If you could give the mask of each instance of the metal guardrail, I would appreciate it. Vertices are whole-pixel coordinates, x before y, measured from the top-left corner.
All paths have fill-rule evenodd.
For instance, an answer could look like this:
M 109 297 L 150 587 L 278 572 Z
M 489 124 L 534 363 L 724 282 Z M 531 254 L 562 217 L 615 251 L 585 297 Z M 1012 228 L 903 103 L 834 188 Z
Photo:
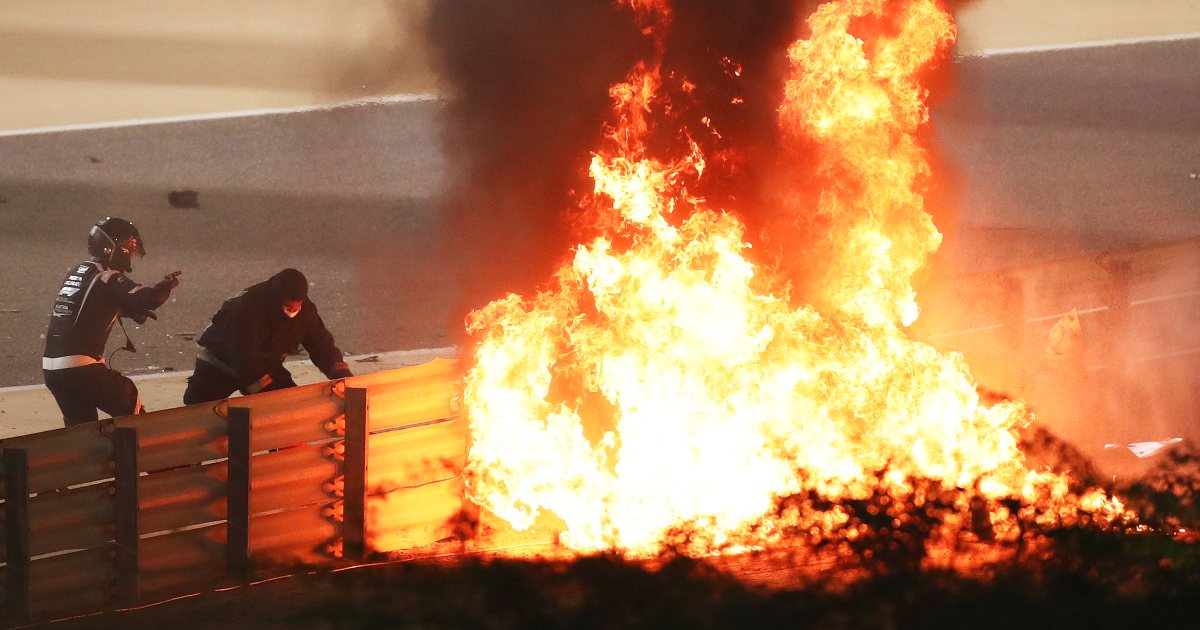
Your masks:
M 3 440 L 4 572 L 3 610 L 10 622 L 157 601 L 179 592 L 243 575 L 264 564 L 314 563 L 420 546 L 453 535 L 473 520 L 473 509 L 463 498 L 462 472 L 470 443 L 466 424 L 453 407 L 459 380 L 458 361 L 437 360 L 424 365 L 141 415 L 114 419 Z
M 1044 348 L 1046 331 L 1067 312 L 1076 308 L 1092 341 L 1089 351 L 1107 357 L 1118 355 L 1125 360 L 1154 359 L 1167 352 L 1200 347 L 1200 327 L 1162 324 L 1160 314 L 1165 309 L 1192 311 L 1200 294 L 1200 237 L 1143 248 L 1110 252 L 1096 256 L 1081 256 L 990 272 L 955 276 L 941 281 L 945 288 L 929 290 L 921 296 L 923 309 L 934 314 L 934 321 L 918 320 L 918 326 L 930 340 L 982 339 L 981 346 L 1011 355 L 1028 342 L 1036 353 Z M 1093 356 L 1090 365 L 1100 362 Z
M 1196 439 L 1195 422 L 1200 407 L 1200 303 L 1200 238 L 1192 238 L 1148 247 L 1061 259 L 991 272 L 933 278 L 918 299 L 924 312 L 913 328 L 914 336 L 942 349 L 962 353 L 974 376 L 988 389 L 1026 400 L 1036 415 L 1077 445 L 1099 449 L 1106 443 L 1123 443 L 1180 437 Z M 1050 330 L 1064 314 L 1077 308 L 1083 338 L 1075 340 L 1072 361 L 1057 363 L 1047 358 Z M 1129 452 L 1089 452 L 1090 456 L 1114 461 L 1104 464 L 1117 474 L 1140 469 Z

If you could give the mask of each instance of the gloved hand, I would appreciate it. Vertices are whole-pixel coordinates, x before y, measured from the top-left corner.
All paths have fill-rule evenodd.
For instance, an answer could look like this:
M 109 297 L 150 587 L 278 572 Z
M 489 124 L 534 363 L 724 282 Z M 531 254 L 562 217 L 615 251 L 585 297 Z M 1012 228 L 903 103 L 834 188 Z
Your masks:
M 251 395 L 259 392 L 270 385 L 273 381 L 272 377 L 268 374 L 266 374 L 255 382 L 241 389 L 240 390 L 243 395 Z
M 149 319 L 157 320 L 157 316 L 153 311 L 145 310 L 140 310 L 125 314 L 125 316 L 140 325 L 145 323 Z
M 334 367 L 327 375 L 331 380 L 349 378 L 353 376 L 347 364 L 343 362 L 338 362 Z
M 174 271 L 163 278 L 156 286 L 171 289 L 173 289 L 179 285 L 178 277 L 183 271 Z

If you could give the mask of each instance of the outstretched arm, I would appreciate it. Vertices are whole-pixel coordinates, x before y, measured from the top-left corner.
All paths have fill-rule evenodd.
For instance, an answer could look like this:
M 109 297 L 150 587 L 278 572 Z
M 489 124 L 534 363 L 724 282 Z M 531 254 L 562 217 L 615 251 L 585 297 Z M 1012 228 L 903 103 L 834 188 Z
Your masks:
M 120 272 L 106 271 L 102 279 L 111 289 L 121 310 L 121 314 L 143 324 L 147 317 L 154 318 L 153 311 L 163 304 L 169 297 L 173 289 L 179 284 L 178 276 L 181 272 L 177 271 L 167 275 L 158 283 L 150 287 L 137 283 Z

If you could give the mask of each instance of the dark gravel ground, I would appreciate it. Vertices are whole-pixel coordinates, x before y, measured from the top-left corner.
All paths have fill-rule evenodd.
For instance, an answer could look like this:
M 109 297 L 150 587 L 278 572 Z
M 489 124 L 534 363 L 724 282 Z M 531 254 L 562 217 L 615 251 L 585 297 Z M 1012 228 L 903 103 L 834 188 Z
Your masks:
M 481 537 L 461 542 L 451 541 L 371 559 L 371 564 L 341 564 L 328 567 L 264 567 L 254 584 L 231 582 L 129 610 L 103 612 L 32 625 L 63 630 L 158 628 L 240 630 L 244 629 L 525 628 L 817 628 L 822 629 L 1191 628 L 1200 609 L 1200 545 L 1195 534 L 1200 517 L 1195 499 L 1200 487 L 1200 450 L 1190 443 L 1174 448 L 1166 461 L 1135 482 L 1109 487 L 1137 517 L 1103 529 L 1085 521 L 1066 527 L 1033 512 L 1019 518 L 1022 534 L 1017 541 L 983 544 L 992 528 L 986 519 L 969 519 L 958 539 L 956 567 L 977 567 L 964 574 L 929 568 L 926 544 L 957 510 L 953 489 L 935 490 L 921 506 L 891 497 L 838 502 L 848 520 L 820 544 L 833 554 L 814 556 L 808 542 L 743 554 L 699 559 L 668 551 L 655 558 L 634 561 L 612 554 L 577 556 L 557 546 L 551 519 L 541 519 L 529 532 L 515 532 L 501 521 L 485 516 Z M 1099 482 L 1085 474 L 1087 463 L 1058 454 L 1052 469 L 1070 468 L 1073 483 L 1094 486 Z M 796 537 L 783 528 L 784 539 L 810 541 L 806 530 Z M 803 493 L 781 501 L 811 499 Z
M 82 616 L 33 626 L 66 630 L 104 630 L 152 628 L 241 630 L 306 629 L 371 630 L 375 629 L 662 628 L 953 629 L 1188 628 L 1200 611 L 1200 546 L 1156 534 L 1130 535 L 1080 528 L 1055 533 L 1055 552 L 1030 561 L 999 564 L 972 578 L 936 570 L 917 570 L 903 565 L 881 566 L 864 578 L 859 560 L 818 565 L 794 563 L 786 554 L 761 554 L 703 559 L 672 555 L 639 562 L 610 554 L 575 557 L 543 544 L 536 552 L 468 553 L 456 543 L 443 543 L 407 558 L 392 558 L 376 564 L 322 569 L 298 568 L 257 584 L 228 586 L 135 609 Z

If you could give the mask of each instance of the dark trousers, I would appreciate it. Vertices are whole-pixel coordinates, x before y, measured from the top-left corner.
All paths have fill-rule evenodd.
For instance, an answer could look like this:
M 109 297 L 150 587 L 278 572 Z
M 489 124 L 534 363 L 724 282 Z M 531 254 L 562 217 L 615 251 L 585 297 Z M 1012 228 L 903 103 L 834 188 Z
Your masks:
M 62 411 L 65 425 L 70 426 L 98 420 L 98 409 L 114 417 L 133 415 L 143 411 L 136 385 L 128 378 L 100 363 L 58 370 L 43 370 L 45 383 Z
M 188 385 L 183 398 L 184 405 L 189 405 L 226 399 L 232 394 L 239 389 L 238 382 L 221 369 L 203 360 L 196 359 L 194 373 L 188 379 Z M 271 371 L 272 383 L 261 391 L 272 391 L 296 386 L 291 374 L 281 365 Z

